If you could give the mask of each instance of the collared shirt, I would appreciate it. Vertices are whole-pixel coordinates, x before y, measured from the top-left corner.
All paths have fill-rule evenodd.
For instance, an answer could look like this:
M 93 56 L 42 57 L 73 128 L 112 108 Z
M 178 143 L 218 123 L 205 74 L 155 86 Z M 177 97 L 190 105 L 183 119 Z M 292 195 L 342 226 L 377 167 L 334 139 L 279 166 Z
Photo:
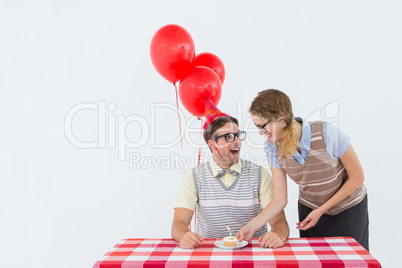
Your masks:
M 346 152 L 350 145 L 350 138 L 336 127 L 335 125 L 324 122 L 323 127 L 323 136 L 326 148 L 327 151 L 332 158 L 338 161 L 341 156 Z M 311 140 L 311 127 L 308 121 L 303 120 L 300 118 L 294 118 L 303 124 L 302 135 L 299 145 L 301 152 L 300 154 L 297 150 L 293 157 L 299 164 L 304 165 L 306 159 L 310 150 Z M 278 161 L 276 146 L 273 142 L 266 141 L 264 148 L 267 158 L 269 165 L 275 168 L 281 168 L 281 167 Z
M 197 204 L 197 199 L 196 190 L 194 182 L 193 173 L 190 169 L 186 174 L 179 189 L 174 207 L 186 208 L 194 211 Z M 270 173 L 265 168 L 261 167 L 261 181 L 260 194 L 259 199 L 261 207 L 264 208 L 269 203 L 272 198 L 273 192 L 273 186 L 272 177 Z M 220 179 L 224 184 L 227 187 L 231 186 L 237 177 L 229 173 L 227 173 L 220 178 Z M 220 169 L 221 170 L 223 169 L 218 166 L 214 160 L 210 160 L 210 164 L 213 176 L 215 177 Z M 233 165 L 229 168 L 241 174 L 241 159 L 239 162 Z

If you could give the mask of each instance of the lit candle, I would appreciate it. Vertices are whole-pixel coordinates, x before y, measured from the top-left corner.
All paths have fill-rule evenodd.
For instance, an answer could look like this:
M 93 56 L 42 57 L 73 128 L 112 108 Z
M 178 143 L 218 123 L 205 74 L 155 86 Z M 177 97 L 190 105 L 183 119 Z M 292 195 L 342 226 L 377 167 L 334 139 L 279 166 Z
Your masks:
M 229 231 L 230 236 L 231 238 L 231 230 L 227 225 L 226 227 Z

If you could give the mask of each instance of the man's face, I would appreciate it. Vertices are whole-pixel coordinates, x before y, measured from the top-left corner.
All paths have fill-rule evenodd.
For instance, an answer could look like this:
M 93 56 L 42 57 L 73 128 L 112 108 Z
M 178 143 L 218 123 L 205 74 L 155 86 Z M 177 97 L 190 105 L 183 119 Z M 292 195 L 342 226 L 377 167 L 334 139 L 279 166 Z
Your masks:
M 235 138 L 233 142 L 227 142 L 224 136 L 214 140 L 209 139 L 208 144 L 211 149 L 212 149 L 213 155 L 215 159 L 222 168 L 226 169 L 235 164 L 239 161 L 240 147 L 241 149 L 241 142 L 237 136 Z M 230 133 L 239 133 L 239 128 L 237 124 L 231 122 L 227 123 L 215 132 L 212 138 Z

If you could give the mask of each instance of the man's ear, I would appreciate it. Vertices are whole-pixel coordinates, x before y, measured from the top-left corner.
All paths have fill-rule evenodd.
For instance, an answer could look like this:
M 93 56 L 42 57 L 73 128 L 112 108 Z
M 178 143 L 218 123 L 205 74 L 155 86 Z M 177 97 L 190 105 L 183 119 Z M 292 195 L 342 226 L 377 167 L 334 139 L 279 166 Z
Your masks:
M 217 149 L 215 147 L 212 139 L 209 139 L 208 141 L 208 145 L 211 151 L 213 151 Z

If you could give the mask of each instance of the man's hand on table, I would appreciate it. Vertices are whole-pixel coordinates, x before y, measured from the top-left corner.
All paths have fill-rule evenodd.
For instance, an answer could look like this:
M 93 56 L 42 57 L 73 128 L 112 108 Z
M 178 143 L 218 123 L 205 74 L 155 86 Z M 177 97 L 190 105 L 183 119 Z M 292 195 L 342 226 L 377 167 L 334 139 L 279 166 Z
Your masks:
M 283 246 L 284 244 L 284 239 L 275 233 L 273 232 L 267 232 L 266 234 L 260 237 L 259 236 L 258 242 L 261 242 L 260 247 L 267 248 L 278 248 Z
M 189 231 L 183 236 L 180 242 L 180 247 L 183 249 L 190 249 L 203 245 L 203 242 L 204 238 L 200 234 Z

